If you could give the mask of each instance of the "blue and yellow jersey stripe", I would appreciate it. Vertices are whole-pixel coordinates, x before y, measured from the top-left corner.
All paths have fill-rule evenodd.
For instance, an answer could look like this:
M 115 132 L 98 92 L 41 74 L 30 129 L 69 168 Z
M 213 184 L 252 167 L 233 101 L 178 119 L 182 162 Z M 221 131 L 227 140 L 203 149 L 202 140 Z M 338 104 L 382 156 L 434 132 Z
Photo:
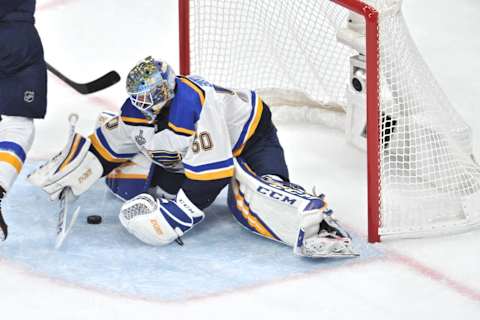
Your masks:
M 259 124 L 263 111 L 263 102 L 260 97 L 257 96 L 255 92 L 252 91 L 252 109 L 249 118 L 245 124 L 239 137 L 233 148 L 232 152 L 235 157 L 238 157 L 242 152 L 248 140 L 252 137 L 256 130 Z
M 191 136 L 195 134 L 195 130 L 193 130 L 185 128 L 175 126 L 173 123 L 169 122 L 167 126 L 175 132 L 182 135 Z
M 117 153 L 111 148 L 102 132 L 102 128 L 98 128 L 93 134 L 89 136 L 89 138 L 94 148 L 102 158 L 108 162 L 113 163 L 123 163 L 131 158 L 137 154 L 135 153 Z
M 147 118 L 140 110 L 135 107 L 128 98 L 124 103 L 121 108 L 121 112 L 120 117 L 123 122 L 127 125 L 134 126 L 144 126 L 153 127 L 154 125 L 153 120 Z
M 182 160 L 182 158 L 181 154 L 177 152 L 173 152 L 165 150 L 157 150 L 153 151 L 152 150 L 148 151 L 149 156 L 155 161 L 168 166 L 172 165 Z
M 213 163 L 196 166 L 193 166 L 183 163 L 186 177 L 192 180 L 198 180 L 205 181 L 223 179 L 232 177 L 234 173 L 234 167 L 233 158 Z
M 192 89 L 198 94 L 198 99 L 199 97 L 201 106 L 203 106 L 205 102 L 205 91 L 197 84 L 193 81 L 187 77 L 185 77 L 179 76 L 180 81 L 185 84 Z
M 154 125 L 154 123 L 149 120 L 145 119 L 131 117 L 121 116 L 121 120 L 127 125 L 136 126 L 142 126 L 153 127 Z
M 26 158 L 25 150 L 18 144 L 14 142 L 8 141 L 2 141 L 0 144 L 0 162 L 4 162 L 15 168 L 16 172 L 20 173 Z
M 204 89 L 192 80 L 186 77 L 177 77 L 176 82 L 175 98 L 170 105 L 168 120 L 168 128 L 179 135 L 192 136 L 195 132 L 196 128 L 196 124 L 200 116 L 206 97 Z

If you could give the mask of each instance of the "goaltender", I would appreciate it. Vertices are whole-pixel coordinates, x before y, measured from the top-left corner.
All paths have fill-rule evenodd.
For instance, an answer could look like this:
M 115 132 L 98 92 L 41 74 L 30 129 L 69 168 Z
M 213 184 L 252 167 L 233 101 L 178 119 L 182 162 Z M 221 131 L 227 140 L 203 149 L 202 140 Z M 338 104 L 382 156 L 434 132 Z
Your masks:
M 175 241 L 182 243 L 180 237 L 203 220 L 205 214 L 203 210 L 212 203 L 224 187 L 229 186 L 228 206 L 235 217 L 244 227 L 262 236 L 291 246 L 295 255 L 313 257 L 354 256 L 349 235 L 337 224 L 322 195 L 309 194 L 301 187 L 290 182 L 282 146 L 279 141 L 269 108 L 253 90 L 232 90 L 215 85 L 198 76 L 177 76 L 166 62 L 147 57 L 136 65 L 128 74 L 126 87 L 129 97 L 122 106 L 120 114 L 104 122 L 87 138 L 77 133 L 72 135 L 66 148 L 58 155 L 30 175 L 30 181 L 47 192 L 51 199 L 57 199 L 67 187 L 77 196 L 86 191 L 95 181 L 104 176 L 112 192 L 125 201 L 119 213 L 121 224 L 139 240 L 152 245 L 165 245 Z

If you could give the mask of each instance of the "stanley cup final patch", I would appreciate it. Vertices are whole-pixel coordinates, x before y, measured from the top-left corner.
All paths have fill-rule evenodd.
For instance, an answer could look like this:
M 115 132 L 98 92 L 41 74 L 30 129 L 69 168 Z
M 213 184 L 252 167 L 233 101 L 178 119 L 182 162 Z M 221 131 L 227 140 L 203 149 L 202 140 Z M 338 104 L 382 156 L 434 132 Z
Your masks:
M 143 135 L 143 130 L 139 130 L 139 134 L 135 136 L 135 139 L 138 145 L 144 145 L 146 143 L 146 139 Z
M 32 103 L 34 100 L 35 96 L 35 92 L 33 91 L 28 90 L 24 92 L 24 101 L 28 103 Z

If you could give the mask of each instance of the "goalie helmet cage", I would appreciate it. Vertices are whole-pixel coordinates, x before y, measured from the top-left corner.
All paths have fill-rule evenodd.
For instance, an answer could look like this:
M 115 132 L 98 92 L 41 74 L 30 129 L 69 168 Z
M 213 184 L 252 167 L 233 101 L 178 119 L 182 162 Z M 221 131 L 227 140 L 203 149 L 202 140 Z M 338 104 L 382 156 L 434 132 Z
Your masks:
M 179 0 L 180 74 L 200 74 L 215 83 L 225 86 L 261 89 L 274 88 L 291 92 L 302 92 L 303 98 L 325 106 L 326 110 L 347 109 L 349 104 L 349 87 L 353 87 L 350 58 L 359 55 L 366 61 L 366 91 L 363 95 L 367 111 L 368 227 L 368 241 L 375 242 L 391 237 L 417 237 L 457 232 L 471 229 L 480 225 L 480 170 L 472 154 L 471 130 L 452 107 L 423 60 L 410 36 L 401 11 L 401 0 L 223 0 Z M 363 44 L 349 47 L 337 39 L 338 33 L 352 24 L 352 12 L 362 17 Z

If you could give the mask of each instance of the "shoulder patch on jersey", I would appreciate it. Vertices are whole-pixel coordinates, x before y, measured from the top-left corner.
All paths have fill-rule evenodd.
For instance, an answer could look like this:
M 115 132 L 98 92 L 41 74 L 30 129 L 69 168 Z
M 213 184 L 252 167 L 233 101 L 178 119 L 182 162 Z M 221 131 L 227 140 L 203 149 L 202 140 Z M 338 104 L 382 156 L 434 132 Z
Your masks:
M 205 92 L 201 87 L 201 86 L 196 83 L 192 80 L 187 77 L 179 76 L 180 81 L 185 84 L 192 89 L 198 94 L 198 98 L 200 99 L 201 106 L 203 106 L 205 101 Z
M 121 108 L 121 113 L 120 117 L 123 122 L 127 125 L 134 126 L 146 126 L 153 127 L 154 125 L 153 121 L 148 119 L 142 112 L 132 105 L 130 99 L 127 99 Z

